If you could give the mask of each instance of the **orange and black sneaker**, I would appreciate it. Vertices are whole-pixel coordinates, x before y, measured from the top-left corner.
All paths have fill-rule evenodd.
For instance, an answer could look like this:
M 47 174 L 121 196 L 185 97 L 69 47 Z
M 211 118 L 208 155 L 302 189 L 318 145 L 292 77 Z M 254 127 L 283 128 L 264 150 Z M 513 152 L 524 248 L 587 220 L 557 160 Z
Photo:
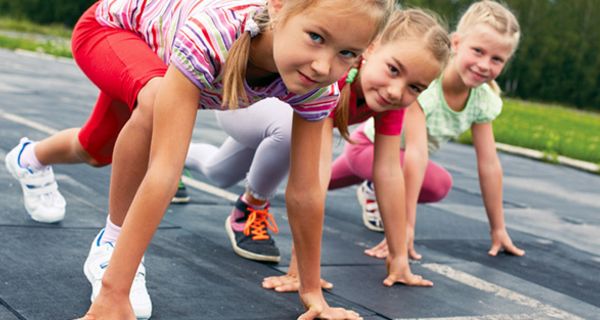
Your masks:
M 234 207 L 231 213 L 226 220 L 225 227 L 233 248 L 236 253 L 242 257 L 252 260 L 268 262 L 280 262 L 280 253 L 274 241 L 270 235 L 269 230 L 278 233 L 278 228 L 274 218 L 268 211 L 269 205 L 262 209 L 256 209 L 242 201 L 241 196 L 236 202 Z

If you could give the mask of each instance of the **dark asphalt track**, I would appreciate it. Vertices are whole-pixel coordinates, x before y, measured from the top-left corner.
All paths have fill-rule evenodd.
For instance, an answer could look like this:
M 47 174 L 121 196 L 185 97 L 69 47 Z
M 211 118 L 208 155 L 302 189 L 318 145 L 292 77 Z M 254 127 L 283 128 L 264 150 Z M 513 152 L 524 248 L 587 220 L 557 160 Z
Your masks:
M 322 275 L 336 285 L 327 295 L 330 304 L 355 309 L 368 319 L 600 319 L 600 176 L 504 154 L 501 158 L 505 174 L 505 204 L 507 225 L 514 241 L 528 253 L 520 258 L 502 254 L 493 258 L 486 255 L 490 243 L 485 213 L 481 201 L 472 147 L 449 144 L 434 159 L 448 168 L 454 177 L 455 185 L 448 198 L 439 204 L 419 206 L 416 246 L 425 257 L 422 262 L 412 264 L 413 271 L 435 282 L 434 288 L 384 287 L 381 283 L 385 274 L 384 262 L 364 256 L 361 250 L 378 242 L 382 236 L 363 227 L 354 187 L 329 193 L 324 234 Z M 243 191 L 241 186 L 213 193 L 190 186 L 191 204 L 171 206 L 146 255 L 147 279 L 154 306 L 153 319 L 295 319 L 302 311 L 297 295 L 276 293 L 259 288 L 262 277 L 283 273 L 288 262 L 291 239 L 281 192 L 273 201 L 272 208 L 282 231 L 275 238 L 284 255 L 280 265 L 267 265 L 238 258 L 231 249 L 222 225 L 232 205 L 230 198 Z M 57 225 L 45 225 L 30 220 L 22 205 L 21 189 L 1 164 L 0 172 L 0 320 L 29 319 L 71 319 L 83 314 L 88 307 L 91 290 L 81 269 L 92 239 L 105 222 L 110 168 L 96 169 L 82 165 L 54 166 L 60 188 L 68 203 L 66 219 Z M 97 91 L 71 61 L 58 60 L 0 50 L 0 160 L 24 136 L 40 140 L 53 131 L 81 125 L 90 111 Z M 225 137 L 215 125 L 212 111 L 201 111 L 194 140 L 218 143 Z M 201 174 L 193 172 L 195 180 L 207 182 Z

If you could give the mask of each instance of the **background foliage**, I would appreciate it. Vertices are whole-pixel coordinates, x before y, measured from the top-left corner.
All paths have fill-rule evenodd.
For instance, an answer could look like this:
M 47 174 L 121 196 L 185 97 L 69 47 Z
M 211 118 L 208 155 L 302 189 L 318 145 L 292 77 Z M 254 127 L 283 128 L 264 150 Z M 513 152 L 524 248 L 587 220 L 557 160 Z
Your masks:
M 600 0 L 505 0 L 519 18 L 523 33 L 521 44 L 514 58 L 498 80 L 506 95 L 531 100 L 560 103 L 581 108 L 600 110 L 600 59 L 598 54 L 600 47 L 600 24 L 595 22 L 594 17 L 600 16 Z M 0 16 L 26 19 L 40 23 L 58 23 L 72 27 L 84 10 L 96 0 L 0 0 Z M 448 23 L 451 29 L 455 26 L 457 19 L 473 0 L 402 0 L 402 5 L 428 8 L 440 14 Z
M 523 99 L 550 102 L 557 102 L 582 108 L 600 110 L 600 26 L 594 18 L 600 14 L 600 1 L 596 0 L 504 0 L 516 15 L 522 28 L 522 40 L 514 58 L 498 80 L 506 95 Z M 440 14 L 448 23 L 451 30 L 455 27 L 459 17 L 473 1 L 469 0 L 406 0 L 404 5 L 428 8 Z

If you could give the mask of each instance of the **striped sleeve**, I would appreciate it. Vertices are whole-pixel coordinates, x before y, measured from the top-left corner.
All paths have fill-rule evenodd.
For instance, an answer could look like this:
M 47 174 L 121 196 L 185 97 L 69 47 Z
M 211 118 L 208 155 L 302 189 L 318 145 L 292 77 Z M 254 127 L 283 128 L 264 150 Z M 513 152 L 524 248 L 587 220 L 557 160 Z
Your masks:
M 236 15 L 234 11 L 219 8 L 209 9 L 200 7 L 192 13 L 179 30 L 174 40 L 170 62 L 175 66 L 200 89 L 213 88 L 215 81 L 220 81 L 220 77 L 229 49 L 241 32 L 244 16 Z
M 337 104 L 339 96 L 339 91 L 337 83 L 335 83 L 327 87 L 312 91 L 304 95 L 295 95 L 290 93 L 285 97 L 279 98 L 283 101 L 291 105 L 295 112 L 299 114 L 304 119 L 310 121 L 318 121 L 328 117 L 329 113 L 334 109 Z

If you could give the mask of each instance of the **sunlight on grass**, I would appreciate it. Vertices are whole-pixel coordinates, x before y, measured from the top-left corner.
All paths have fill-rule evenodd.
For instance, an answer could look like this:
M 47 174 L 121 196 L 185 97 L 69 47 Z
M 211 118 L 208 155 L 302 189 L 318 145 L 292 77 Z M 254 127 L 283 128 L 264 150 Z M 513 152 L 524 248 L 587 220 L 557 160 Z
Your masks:
M 496 141 L 507 144 L 543 151 L 550 156 L 561 155 L 594 163 L 600 163 L 600 113 L 587 112 L 555 105 L 528 102 L 511 99 L 504 99 L 505 103 L 502 113 L 493 123 Z M 470 143 L 471 139 L 470 132 L 461 135 L 460 141 Z
M 70 39 L 72 30 L 64 26 L 59 24 L 43 25 L 36 24 L 32 22 L 25 20 L 18 20 L 7 17 L 0 17 L 0 29 L 7 30 L 30 33 L 35 33 L 35 34 L 52 36 Z

